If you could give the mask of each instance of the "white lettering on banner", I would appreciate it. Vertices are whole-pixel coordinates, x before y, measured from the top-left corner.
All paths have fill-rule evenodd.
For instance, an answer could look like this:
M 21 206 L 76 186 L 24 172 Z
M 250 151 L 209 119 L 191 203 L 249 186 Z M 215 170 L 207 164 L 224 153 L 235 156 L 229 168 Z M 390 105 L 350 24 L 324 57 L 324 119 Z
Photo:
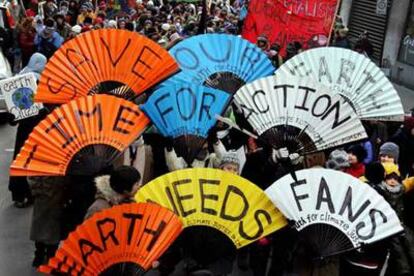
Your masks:
M 301 179 L 290 184 L 290 190 L 293 196 L 295 203 L 292 204 L 292 208 L 296 207 L 299 213 L 306 211 L 304 206 L 313 206 L 314 212 L 307 214 L 296 219 L 295 227 L 300 230 L 314 223 L 323 223 L 332 225 L 348 235 L 354 244 L 358 244 L 360 240 L 364 241 L 372 238 L 375 234 L 378 226 L 387 222 L 388 218 L 381 210 L 371 207 L 372 203 L 369 198 L 362 202 L 356 205 L 356 200 L 350 185 L 343 195 L 333 194 L 338 192 L 338 190 L 332 191 L 329 186 L 324 177 L 321 177 L 318 188 L 314 191 L 318 194 L 311 195 L 300 190 L 309 184 L 306 179 Z M 362 218 L 367 218 L 367 222 Z M 309 203 L 309 200 L 315 201 Z M 364 213 L 369 215 L 361 215 Z M 342 200 L 337 200 L 339 198 Z
M 322 18 L 328 16 L 333 12 L 335 11 L 330 10 L 330 6 L 327 3 L 323 2 L 314 1 L 310 3 L 309 2 L 308 0 L 284 0 L 283 3 L 284 7 L 288 9 L 292 14 L 303 16 L 318 17 Z

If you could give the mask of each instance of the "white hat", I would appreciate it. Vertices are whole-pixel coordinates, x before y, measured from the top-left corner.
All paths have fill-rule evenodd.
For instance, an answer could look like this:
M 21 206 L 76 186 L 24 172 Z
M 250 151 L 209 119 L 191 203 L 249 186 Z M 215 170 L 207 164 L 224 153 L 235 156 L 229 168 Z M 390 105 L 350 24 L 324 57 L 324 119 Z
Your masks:
M 72 27 L 71 30 L 73 32 L 77 34 L 80 34 L 82 29 L 82 27 L 78 25 L 76 25 Z
M 162 30 L 167 31 L 170 29 L 170 25 L 167 23 L 165 23 L 161 25 Z
M 106 25 L 110 28 L 116 28 L 117 26 L 117 22 L 114 20 L 109 20 L 108 24 Z

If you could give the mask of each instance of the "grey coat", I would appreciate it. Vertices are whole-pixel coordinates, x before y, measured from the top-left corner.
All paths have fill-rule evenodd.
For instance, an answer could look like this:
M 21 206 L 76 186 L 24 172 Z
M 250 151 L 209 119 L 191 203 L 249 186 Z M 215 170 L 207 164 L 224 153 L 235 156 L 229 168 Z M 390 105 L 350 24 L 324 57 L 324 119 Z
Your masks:
M 32 220 L 30 235 L 30 239 L 36 242 L 41 242 L 51 245 L 58 244 L 62 237 L 61 234 L 62 216 L 64 204 L 65 186 L 65 177 L 52 177 L 47 176 L 45 177 L 28 177 L 28 182 L 34 197 L 34 202 Z

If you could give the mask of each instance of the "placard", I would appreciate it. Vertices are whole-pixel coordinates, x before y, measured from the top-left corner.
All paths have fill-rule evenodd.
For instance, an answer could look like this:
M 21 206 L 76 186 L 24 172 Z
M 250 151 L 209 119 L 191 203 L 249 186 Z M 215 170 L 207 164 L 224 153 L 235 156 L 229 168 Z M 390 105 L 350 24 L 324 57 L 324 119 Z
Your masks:
M 317 35 L 323 35 L 329 38 L 329 33 L 335 16 L 338 0 L 305 0 L 301 1 L 283 0 L 251 0 L 249 5 L 248 14 L 245 21 L 242 32 L 242 36 L 255 44 L 259 35 L 266 35 L 271 43 L 278 43 L 281 47 L 281 53 L 284 55 L 287 44 L 298 40 L 306 49 L 309 42 Z
M 26 74 L 20 75 L 0 81 L 0 89 L 5 99 L 6 104 L 9 112 L 15 116 L 15 122 L 20 120 L 38 115 L 41 108 L 43 108 L 43 104 L 39 103 L 34 103 L 34 96 L 36 92 L 37 88 L 36 79 L 33 73 Z

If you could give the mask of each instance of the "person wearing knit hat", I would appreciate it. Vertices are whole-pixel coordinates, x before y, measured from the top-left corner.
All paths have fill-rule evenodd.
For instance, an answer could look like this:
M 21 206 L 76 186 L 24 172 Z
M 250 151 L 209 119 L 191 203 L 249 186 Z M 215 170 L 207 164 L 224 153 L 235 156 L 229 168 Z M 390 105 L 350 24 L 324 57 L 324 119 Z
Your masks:
M 366 151 L 365 150 L 361 145 L 357 144 L 348 148 L 347 152 L 348 154 L 348 159 L 350 166 L 343 171 L 357 178 L 364 176 L 365 172 L 365 166 L 363 162 L 367 155 Z
M 392 142 L 386 142 L 380 147 L 379 154 L 381 163 L 391 163 L 396 164 L 398 163 L 399 155 L 399 146 L 396 144 Z
M 326 168 L 327 168 L 340 171 L 344 171 L 346 168 L 350 167 L 350 164 L 348 160 L 348 156 L 347 152 L 343 150 L 338 149 L 331 152 L 328 159 L 326 163 Z
M 139 188 L 139 183 L 141 176 L 137 169 L 131 166 L 120 166 L 109 173 L 95 178 L 95 182 L 97 190 L 95 201 L 88 209 L 85 219 L 102 210 L 113 207 L 112 206 L 124 203 L 133 202 L 133 197 Z
M 236 151 L 229 151 L 225 154 L 224 154 L 222 158 L 220 163 L 219 168 L 225 171 L 235 174 L 239 174 L 240 165 L 240 161 Z

